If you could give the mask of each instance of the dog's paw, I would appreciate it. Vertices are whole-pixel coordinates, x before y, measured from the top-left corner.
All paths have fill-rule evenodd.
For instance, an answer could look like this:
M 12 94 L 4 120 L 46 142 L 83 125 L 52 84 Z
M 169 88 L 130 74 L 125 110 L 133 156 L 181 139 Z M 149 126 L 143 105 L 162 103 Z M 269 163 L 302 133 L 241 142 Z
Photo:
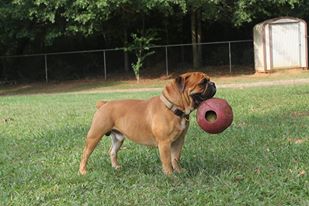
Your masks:
M 115 170 L 119 170 L 123 167 L 120 165 L 112 165 L 112 166 Z
M 173 170 L 171 169 L 163 169 L 163 173 L 167 176 L 171 176 L 173 174 Z
M 188 171 L 184 168 L 178 168 L 173 171 L 176 173 L 185 173 Z
M 87 171 L 86 173 L 86 170 L 82 170 L 80 169 L 78 173 L 80 174 L 78 175 L 84 175 L 82 176 L 86 175 Z

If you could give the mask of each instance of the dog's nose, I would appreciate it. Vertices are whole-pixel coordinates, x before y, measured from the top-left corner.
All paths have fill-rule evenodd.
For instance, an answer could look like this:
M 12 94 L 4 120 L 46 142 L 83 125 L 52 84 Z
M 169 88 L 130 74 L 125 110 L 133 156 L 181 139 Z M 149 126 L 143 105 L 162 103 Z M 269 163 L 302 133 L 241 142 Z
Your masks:
M 210 81 L 209 84 L 210 86 L 214 87 L 215 90 L 216 88 L 216 87 L 215 83 Z
M 206 99 L 212 98 L 216 93 L 216 86 L 214 82 L 209 82 L 205 93 L 206 93 Z
M 216 86 L 214 82 L 209 82 L 209 87 L 210 85 L 212 92 L 211 90 L 212 96 L 213 97 L 215 95 L 216 91 Z

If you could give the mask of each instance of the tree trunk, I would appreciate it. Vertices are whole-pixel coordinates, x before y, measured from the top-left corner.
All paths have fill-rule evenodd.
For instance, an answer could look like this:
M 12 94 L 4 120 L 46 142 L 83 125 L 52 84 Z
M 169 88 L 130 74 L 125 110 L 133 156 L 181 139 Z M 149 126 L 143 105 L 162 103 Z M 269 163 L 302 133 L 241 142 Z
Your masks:
M 193 67 L 194 69 L 198 68 L 198 63 L 197 46 L 197 42 L 196 25 L 196 10 L 192 10 L 191 17 L 191 29 L 192 45 L 192 53 L 193 63 Z
M 166 19 L 164 23 L 165 25 L 165 32 L 166 38 L 165 36 L 166 40 L 166 44 L 169 44 L 169 37 L 168 26 L 168 22 Z
M 124 51 L 124 71 L 127 72 L 129 71 L 129 59 L 128 52 L 126 51 Z M 124 47 L 127 47 L 128 41 L 127 31 L 125 28 L 124 33 Z
M 185 67 L 185 51 L 184 46 L 181 46 L 181 66 L 183 70 Z M 184 17 L 182 17 L 181 26 L 181 35 L 182 33 L 181 38 L 181 43 L 184 44 L 185 42 L 184 37 L 183 33 L 184 34 L 186 29 L 184 27 Z
M 202 28 L 201 13 L 201 9 L 198 9 L 197 12 L 197 18 L 196 16 L 197 24 L 197 44 L 198 42 L 197 50 L 197 54 L 198 52 L 197 57 L 198 67 L 201 67 L 203 62 L 202 55 L 202 44 L 201 46 L 202 38 Z

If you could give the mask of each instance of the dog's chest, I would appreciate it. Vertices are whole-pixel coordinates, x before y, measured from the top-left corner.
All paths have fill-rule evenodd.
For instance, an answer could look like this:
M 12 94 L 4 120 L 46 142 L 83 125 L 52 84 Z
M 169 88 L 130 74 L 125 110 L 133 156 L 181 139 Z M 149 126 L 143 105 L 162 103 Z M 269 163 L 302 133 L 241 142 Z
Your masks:
M 178 129 L 181 131 L 184 131 L 188 126 L 189 123 L 188 120 L 187 120 L 184 118 L 183 117 L 178 125 Z

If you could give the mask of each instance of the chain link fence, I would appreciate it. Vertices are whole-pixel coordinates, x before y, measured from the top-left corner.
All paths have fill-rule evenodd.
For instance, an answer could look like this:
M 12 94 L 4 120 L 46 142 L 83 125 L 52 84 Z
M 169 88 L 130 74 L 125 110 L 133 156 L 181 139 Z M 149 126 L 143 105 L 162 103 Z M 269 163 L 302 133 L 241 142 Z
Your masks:
M 16 81 L 20 82 L 47 81 L 55 81 L 70 80 L 90 78 L 103 78 L 106 80 L 121 80 L 134 79 L 134 74 L 131 65 L 136 59 L 133 53 L 129 53 L 126 58 L 124 50 L 120 49 L 109 49 L 65 52 L 7 56 L 0 56 L 0 81 Z M 201 58 L 200 67 L 196 69 L 192 69 L 192 44 L 183 44 L 155 46 L 150 48 L 156 53 L 146 58 L 143 68 L 140 72 L 141 78 L 157 78 L 194 70 L 204 71 L 212 75 L 217 74 L 250 73 L 254 72 L 254 62 L 253 45 L 252 40 L 242 40 L 240 41 L 208 42 L 199 44 L 201 52 Z

